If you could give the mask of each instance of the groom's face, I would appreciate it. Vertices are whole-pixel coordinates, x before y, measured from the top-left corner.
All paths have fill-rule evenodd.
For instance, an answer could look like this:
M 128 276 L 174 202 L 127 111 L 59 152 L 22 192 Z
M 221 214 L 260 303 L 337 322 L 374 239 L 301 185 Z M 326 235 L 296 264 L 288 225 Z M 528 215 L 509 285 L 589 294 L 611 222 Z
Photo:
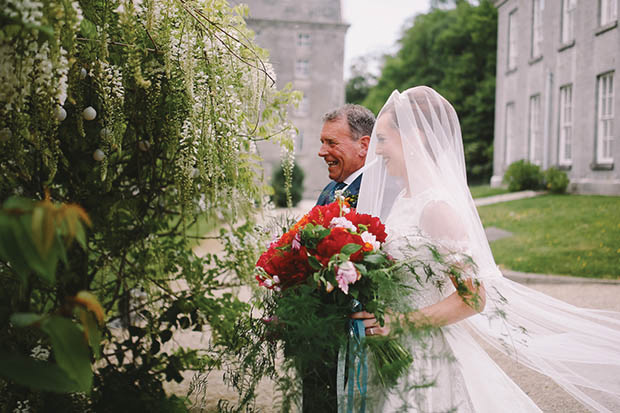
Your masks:
M 318 155 L 324 159 L 328 166 L 328 170 L 330 179 L 341 182 L 363 166 L 368 148 L 369 136 L 360 137 L 357 141 L 353 139 L 351 133 L 346 117 L 342 117 L 334 120 L 325 122 L 321 132 L 321 146 Z

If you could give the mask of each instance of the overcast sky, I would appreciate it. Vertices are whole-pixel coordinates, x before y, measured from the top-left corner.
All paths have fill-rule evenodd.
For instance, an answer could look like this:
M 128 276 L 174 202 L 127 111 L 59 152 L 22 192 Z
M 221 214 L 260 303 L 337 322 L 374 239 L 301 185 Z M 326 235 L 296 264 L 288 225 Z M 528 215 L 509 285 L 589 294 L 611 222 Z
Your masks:
M 385 53 L 394 51 L 394 46 L 399 38 L 404 23 L 415 15 L 429 11 L 429 0 L 342 0 L 343 20 L 350 24 L 345 41 L 345 79 L 349 77 L 349 68 L 353 60 L 357 57 L 372 54 L 381 55 Z

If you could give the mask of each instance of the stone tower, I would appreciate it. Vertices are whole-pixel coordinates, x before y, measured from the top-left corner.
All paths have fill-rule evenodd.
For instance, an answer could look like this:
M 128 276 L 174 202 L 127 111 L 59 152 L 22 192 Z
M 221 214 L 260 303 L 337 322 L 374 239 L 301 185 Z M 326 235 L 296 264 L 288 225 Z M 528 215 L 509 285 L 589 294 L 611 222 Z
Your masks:
M 298 109 L 291 109 L 291 118 L 294 124 L 299 130 L 295 145 L 296 160 L 305 173 L 304 188 L 304 198 L 316 199 L 320 191 L 329 181 L 325 163 L 317 156 L 320 145 L 319 137 L 322 124 L 321 117 L 328 111 L 344 104 L 344 87 L 343 72 L 345 35 L 348 25 L 342 21 L 340 0 L 307 0 L 302 2 L 295 0 L 231 0 L 232 4 L 244 3 L 250 7 L 248 26 L 255 32 L 257 44 L 270 52 L 270 61 L 276 72 L 278 89 L 291 82 L 296 90 L 303 92 L 304 97 Z M 267 144 L 258 148 L 265 160 L 265 167 L 268 177 L 279 163 L 280 157 L 279 149 L 272 145 Z

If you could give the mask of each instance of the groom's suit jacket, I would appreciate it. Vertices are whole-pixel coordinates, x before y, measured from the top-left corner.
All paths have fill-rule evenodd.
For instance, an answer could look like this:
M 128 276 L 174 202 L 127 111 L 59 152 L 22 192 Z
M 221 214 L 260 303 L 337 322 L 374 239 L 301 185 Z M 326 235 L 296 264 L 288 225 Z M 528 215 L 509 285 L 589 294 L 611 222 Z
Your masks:
M 324 354 L 321 362 L 314 365 L 308 366 L 308 370 L 304 375 L 302 391 L 302 413 L 338 413 L 337 382 L 337 354 L 328 355 Z M 322 191 L 317 201 L 317 205 L 325 205 L 335 201 L 335 191 L 344 188 L 347 184 L 332 181 Z M 362 177 L 362 173 L 344 190 L 343 195 L 351 207 L 356 208 Z
M 337 181 L 331 181 L 323 190 L 320 195 L 317 201 L 316 205 L 325 205 L 335 201 L 335 191 L 345 186 L 345 184 L 336 182 Z M 357 204 L 357 201 L 363 174 L 360 174 L 345 190 L 343 195 L 352 208 L 356 208 Z

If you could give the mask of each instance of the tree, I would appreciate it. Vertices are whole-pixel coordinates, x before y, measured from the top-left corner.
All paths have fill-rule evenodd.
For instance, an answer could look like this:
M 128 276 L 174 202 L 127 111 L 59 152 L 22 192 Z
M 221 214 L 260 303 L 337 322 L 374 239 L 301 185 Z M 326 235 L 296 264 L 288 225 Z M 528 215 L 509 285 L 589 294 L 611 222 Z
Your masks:
M 434 88 L 454 105 L 461 121 L 468 177 L 470 181 L 482 181 L 490 178 L 492 171 L 494 120 L 497 25 L 497 11 L 490 0 L 481 0 L 477 6 L 464 0 L 456 1 L 456 7 L 451 9 L 435 8 L 426 14 L 418 15 L 400 40 L 400 50 L 393 56 L 386 56 L 381 74 L 375 87 L 371 89 L 363 104 L 377 113 L 394 89 L 402 90 L 419 85 L 426 85 Z
M 292 150 L 292 128 L 287 121 L 286 107 L 300 98 L 296 91 L 275 89 L 265 51 L 255 45 L 243 19 L 248 10 L 243 5 L 231 9 L 224 0 L 79 1 L 45 0 L 38 2 L 5 1 L 0 8 L 0 54 L 3 68 L 0 75 L 0 200 L 6 207 L 0 212 L 1 236 L 18 234 L 26 244 L 43 221 L 36 208 L 59 210 L 76 203 L 93 224 L 84 231 L 81 248 L 59 253 L 62 258 L 52 270 L 35 272 L 38 258 L 33 251 L 28 265 L 15 266 L 21 255 L 0 253 L 0 360 L 17 354 L 27 361 L 36 348 L 54 349 L 50 359 L 65 367 L 75 361 L 69 352 L 57 353 L 53 335 L 43 333 L 36 318 L 10 317 L 16 313 L 37 313 L 63 327 L 74 321 L 74 301 L 90 290 L 89 302 L 99 301 L 106 315 L 99 363 L 79 370 L 95 384 L 81 382 L 83 395 L 56 394 L 38 390 L 72 391 L 51 386 L 52 376 L 40 377 L 24 368 L 19 379 L 0 368 L 0 411 L 11 411 L 26 399 L 34 411 L 129 411 L 134 410 L 167 411 L 185 408 L 182 401 L 165 395 L 161 382 L 182 379 L 181 370 L 209 370 L 215 357 L 203 350 L 171 345 L 173 335 L 210 327 L 214 346 L 233 340 L 237 315 L 248 307 L 231 293 L 215 294 L 215 290 L 240 283 L 240 278 L 252 273 L 258 248 L 262 247 L 261 236 L 253 231 L 253 212 L 262 208 L 266 193 L 255 141 L 271 139 Z M 206 221 L 211 228 L 221 226 L 218 237 L 226 249 L 223 254 L 197 257 L 192 250 L 197 221 Z M 22 232 L 10 231 L 17 204 Z M 72 341 L 90 357 L 80 333 Z M 128 329 L 114 327 L 124 313 Z M 54 239 L 55 227 L 45 224 L 46 232 Z M 134 298 L 138 290 L 144 294 L 139 300 Z M 94 378 L 85 373 L 94 368 Z
M 351 76 L 345 86 L 345 99 L 347 103 L 361 104 L 368 94 L 370 90 L 376 83 L 376 77 L 368 69 L 371 58 L 366 56 L 367 57 L 360 57 L 354 61 L 351 67 Z
M 291 180 L 289 181 L 285 175 L 284 165 L 280 165 L 273 173 L 271 182 L 274 192 L 271 198 L 275 205 L 279 207 L 294 207 L 301 201 L 303 194 L 304 187 L 303 184 L 305 174 L 303 170 L 297 163 L 293 163 L 292 174 Z M 287 186 L 290 181 L 290 188 Z

